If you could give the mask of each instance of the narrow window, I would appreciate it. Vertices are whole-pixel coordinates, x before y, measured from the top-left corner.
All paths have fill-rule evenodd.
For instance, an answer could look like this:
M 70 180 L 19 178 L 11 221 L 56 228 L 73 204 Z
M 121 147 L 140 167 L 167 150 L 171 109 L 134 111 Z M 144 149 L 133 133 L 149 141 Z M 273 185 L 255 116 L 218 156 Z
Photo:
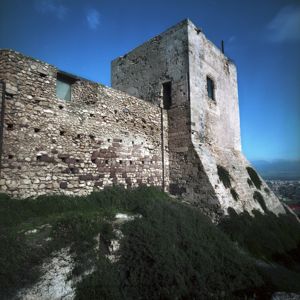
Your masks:
M 172 101 L 171 94 L 172 90 L 171 86 L 171 82 L 167 82 L 163 83 L 163 108 L 166 109 L 170 109 L 171 105 L 172 105 Z
M 70 101 L 71 99 L 71 95 L 72 85 L 75 81 L 75 79 L 71 77 L 61 73 L 58 73 L 57 75 L 56 88 L 56 94 L 58 98 L 66 101 Z
M 213 100 L 215 100 L 215 96 L 214 89 L 215 89 L 214 87 L 214 83 L 212 79 L 208 77 L 207 78 L 207 89 L 208 97 L 212 99 Z

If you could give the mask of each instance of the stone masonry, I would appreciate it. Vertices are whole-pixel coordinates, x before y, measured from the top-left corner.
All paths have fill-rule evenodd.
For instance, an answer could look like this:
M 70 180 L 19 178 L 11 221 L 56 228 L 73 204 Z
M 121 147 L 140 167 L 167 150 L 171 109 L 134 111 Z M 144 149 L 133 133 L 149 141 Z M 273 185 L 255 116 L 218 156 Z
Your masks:
M 68 102 L 56 98 L 56 81 L 58 70 L 52 66 L 24 56 L 19 53 L 8 50 L 2 50 L 0 56 L 0 74 L 6 85 L 5 100 L 3 148 L 1 174 L 1 190 L 17 197 L 37 196 L 41 194 L 62 193 L 69 195 L 80 195 L 89 193 L 96 189 L 115 184 L 121 184 L 127 187 L 135 187 L 142 184 L 161 186 L 162 182 L 161 127 L 160 108 L 136 98 L 89 81 L 74 77 L 74 82 L 72 86 L 72 99 Z M 165 165 L 167 166 L 167 155 L 165 155 Z
M 259 176 L 260 185 L 254 184 L 249 169 L 250 165 L 241 151 L 236 67 L 191 21 L 185 20 L 112 62 L 112 89 L 90 81 L 60 71 L 55 67 L 11 50 L 0 50 L 0 78 L 4 86 L 2 90 L 1 123 L 3 131 L 1 139 L 1 171 L 0 190 L 16 197 L 23 197 L 51 194 L 83 195 L 110 185 L 119 184 L 129 187 L 144 185 L 161 186 L 172 194 L 183 197 L 187 201 L 200 208 L 214 219 L 226 213 L 229 206 L 238 211 L 257 209 L 261 211 L 266 208 L 276 213 L 285 212 L 279 201 Z M 71 88 L 71 101 L 61 100 L 57 95 L 56 88 L 59 77 L 67 78 Z M 209 79 L 212 83 L 212 95 L 208 95 Z M 228 185 L 222 176 L 222 172 L 227 176 Z
M 261 185 L 257 188 L 250 178 L 247 169 L 250 165 L 241 151 L 238 97 L 236 68 L 232 61 L 207 39 L 201 30 L 196 27 L 190 20 L 185 20 L 170 29 L 123 56 L 112 61 L 112 87 L 156 104 L 163 107 L 163 87 L 165 82 L 170 82 L 172 87 L 171 93 L 172 103 L 166 111 L 168 123 L 169 174 L 170 183 L 169 188 L 170 193 L 182 195 L 196 206 L 200 207 L 209 214 L 213 211 L 215 216 L 226 212 L 227 208 L 231 207 L 240 212 L 244 210 L 251 211 L 255 209 L 262 210 L 261 199 L 265 202 L 267 208 L 277 213 L 284 212 L 282 205 L 260 177 Z M 219 175 L 221 169 L 227 171 L 230 179 L 230 186 L 225 187 Z M 214 99 L 208 98 L 207 77 L 214 82 Z

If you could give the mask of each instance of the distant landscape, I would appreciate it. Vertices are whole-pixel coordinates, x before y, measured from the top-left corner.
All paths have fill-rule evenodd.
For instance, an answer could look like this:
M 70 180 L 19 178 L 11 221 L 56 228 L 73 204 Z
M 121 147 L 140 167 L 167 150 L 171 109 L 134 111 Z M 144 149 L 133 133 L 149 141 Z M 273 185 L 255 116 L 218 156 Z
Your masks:
M 296 161 L 288 160 L 274 160 L 270 161 L 262 160 L 254 160 L 252 161 L 251 161 L 253 165 L 260 174 L 265 180 L 300 180 L 300 160 L 294 160 Z
M 271 161 L 258 160 L 256 161 L 252 161 L 253 165 L 260 174 L 266 181 L 271 190 L 277 195 L 280 200 L 288 205 L 294 212 L 300 216 L 300 161 L 277 160 Z

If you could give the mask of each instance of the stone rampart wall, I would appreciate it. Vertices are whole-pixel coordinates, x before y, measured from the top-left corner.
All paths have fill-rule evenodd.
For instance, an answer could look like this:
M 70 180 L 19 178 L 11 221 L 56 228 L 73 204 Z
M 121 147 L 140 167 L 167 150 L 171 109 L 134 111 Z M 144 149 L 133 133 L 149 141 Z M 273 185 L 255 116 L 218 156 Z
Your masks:
M 45 63 L 26 57 L 16 52 L 8 50 L 0 50 L 0 78 L 6 82 L 6 90 L 3 145 L 2 166 L 0 183 L 1 191 L 6 192 L 11 195 L 25 197 L 48 193 L 62 193 L 74 195 L 86 194 L 96 189 L 115 184 L 121 184 L 127 187 L 133 187 L 143 184 L 158 186 L 162 185 L 161 113 L 160 108 L 156 106 L 136 98 L 92 82 L 75 77 L 72 86 L 72 101 L 59 100 L 56 95 L 56 81 L 58 70 L 54 67 Z M 168 152 L 164 156 L 164 167 L 168 169 Z M 165 172 L 165 182 L 168 183 L 168 172 Z

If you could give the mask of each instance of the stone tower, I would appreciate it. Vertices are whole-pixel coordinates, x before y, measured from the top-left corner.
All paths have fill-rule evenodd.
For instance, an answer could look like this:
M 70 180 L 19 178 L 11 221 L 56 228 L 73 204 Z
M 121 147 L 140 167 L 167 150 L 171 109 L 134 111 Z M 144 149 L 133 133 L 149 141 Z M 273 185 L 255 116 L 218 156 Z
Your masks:
M 169 180 L 167 187 L 172 194 L 185 196 L 193 205 L 200 207 L 213 218 L 217 218 L 231 207 L 238 211 L 255 209 L 262 210 L 269 209 L 277 213 L 285 211 L 276 196 L 269 190 L 264 182 L 250 165 L 241 151 L 239 112 L 236 68 L 233 62 L 227 57 L 189 20 L 184 20 L 163 33 L 157 36 L 123 56 L 116 59 L 112 62 L 112 87 L 126 93 L 156 104 L 161 107 L 164 130 L 163 147 L 169 159 L 165 167 Z

